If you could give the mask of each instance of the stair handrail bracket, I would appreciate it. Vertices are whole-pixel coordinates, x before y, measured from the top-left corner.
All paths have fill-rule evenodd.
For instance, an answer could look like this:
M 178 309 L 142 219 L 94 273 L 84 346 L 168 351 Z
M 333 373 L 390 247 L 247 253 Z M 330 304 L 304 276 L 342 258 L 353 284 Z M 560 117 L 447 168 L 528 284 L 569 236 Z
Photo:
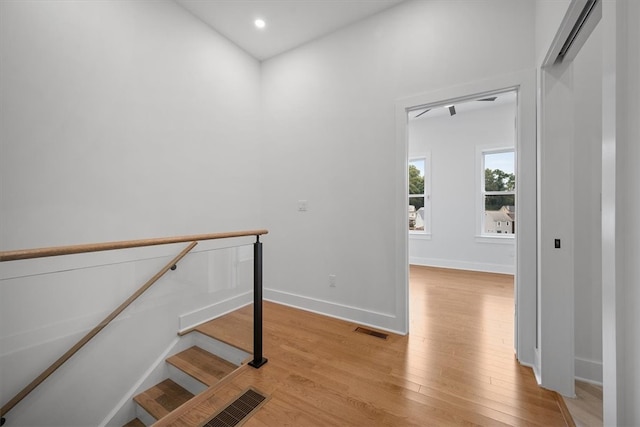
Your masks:
M 4 405 L 0 410 L 0 426 L 6 423 L 5 415 L 77 352 L 166 273 L 171 270 L 175 270 L 177 264 L 185 256 L 201 241 L 255 236 L 254 253 L 260 260 L 254 259 L 254 311 L 258 314 L 260 325 L 256 327 L 257 321 L 254 315 L 254 360 L 249 364 L 258 368 L 268 361 L 262 355 L 262 244 L 259 237 L 269 233 L 266 229 L 251 230 L 169 237 L 109 242 L 6 251 L 0 251 L 0 262 L 5 262 L 103 251 L 107 251 L 182 243 L 189 243 L 184 249 L 95 327 Z

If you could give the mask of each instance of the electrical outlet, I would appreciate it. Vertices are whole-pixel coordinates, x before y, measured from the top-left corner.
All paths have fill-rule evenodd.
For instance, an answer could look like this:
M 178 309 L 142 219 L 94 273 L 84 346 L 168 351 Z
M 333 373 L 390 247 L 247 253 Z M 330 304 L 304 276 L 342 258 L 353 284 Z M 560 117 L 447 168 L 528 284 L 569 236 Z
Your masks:
M 332 287 L 336 287 L 337 280 L 336 275 L 332 274 L 330 274 L 329 277 L 329 286 Z

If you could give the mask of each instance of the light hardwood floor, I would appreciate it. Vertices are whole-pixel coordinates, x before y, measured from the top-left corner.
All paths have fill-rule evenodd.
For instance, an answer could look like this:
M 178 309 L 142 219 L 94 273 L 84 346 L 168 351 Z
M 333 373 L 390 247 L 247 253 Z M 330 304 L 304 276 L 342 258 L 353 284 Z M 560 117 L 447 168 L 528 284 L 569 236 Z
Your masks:
M 602 387 L 584 382 L 580 381 L 576 381 L 576 399 L 564 398 L 567 407 L 570 412 L 575 423 L 576 427 L 603 427 L 603 395 Z
M 390 335 L 386 340 L 355 332 L 355 324 L 267 302 L 264 306 L 264 354 L 270 361 L 259 370 L 244 366 L 221 387 L 207 391 L 195 398 L 182 413 L 160 421 L 157 425 L 199 426 L 223 404 L 251 385 L 269 395 L 271 399 L 245 423 L 247 427 L 274 426 L 432 426 L 469 425 L 566 426 L 556 400 L 556 394 L 538 387 L 531 370 L 518 364 L 513 353 L 513 276 L 418 267 L 411 267 L 411 327 L 409 336 Z M 250 317 L 250 310 L 246 308 L 228 315 L 235 320 Z M 226 339 L 233 342 L 234 334 L 226 331 Z

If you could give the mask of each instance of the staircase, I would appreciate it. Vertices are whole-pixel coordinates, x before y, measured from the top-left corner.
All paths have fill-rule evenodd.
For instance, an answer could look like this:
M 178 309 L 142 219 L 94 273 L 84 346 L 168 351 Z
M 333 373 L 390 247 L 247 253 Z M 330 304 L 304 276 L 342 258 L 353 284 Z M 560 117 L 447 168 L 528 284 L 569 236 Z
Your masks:
M 136 417 L 124 425 L 124 427 L 136 427 L 149 426 L 178 408 L 196 395 L 218 383 L 229 374 L 238 369 L 241 363 L 236 364 L 217 356 L 208 350 L 216 352 L 214 344 L 207 346 L 207 351 L 198 345 L 194 345 L 180 352 L 169 357 L 165 360 L 170 377 L 134 396 Z

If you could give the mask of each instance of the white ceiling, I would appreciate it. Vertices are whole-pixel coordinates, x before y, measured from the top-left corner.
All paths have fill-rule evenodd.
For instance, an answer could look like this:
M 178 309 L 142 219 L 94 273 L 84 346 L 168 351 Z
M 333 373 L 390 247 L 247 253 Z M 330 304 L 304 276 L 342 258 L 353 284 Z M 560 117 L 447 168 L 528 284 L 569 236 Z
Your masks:
M 174 0 L 215 30 L 229 39 L 258 60 L 264 60 L 320 37 L 400 3 L 405 0 Z M 265 19 L 266 27 L 260 31 L 253 25 L 256 18 Z

